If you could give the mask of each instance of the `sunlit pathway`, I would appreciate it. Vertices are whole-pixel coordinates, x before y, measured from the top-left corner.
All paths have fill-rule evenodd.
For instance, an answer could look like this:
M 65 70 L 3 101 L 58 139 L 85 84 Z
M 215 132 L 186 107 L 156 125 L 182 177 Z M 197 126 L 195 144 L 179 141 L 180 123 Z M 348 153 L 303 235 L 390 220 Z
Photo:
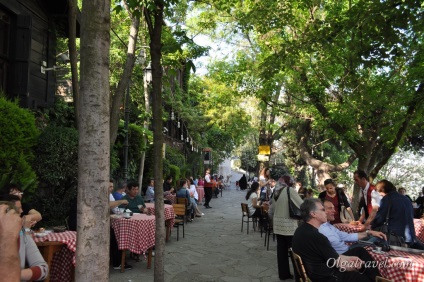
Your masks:
M 165 281 L 224 281 L 228 282 L 261 281 L 268 282 L 279 281 L 277 272 L 276 243 L 271 240 L 269 252 L 264 245 L 264 239 L 259 232 L 253 232 L 252 228 L 247 235 L 246 226 L 241 234 L 241 209 L 240 204 L 243 200 L 246 192 L 236 191 L 233 186 L 232 189 L 224 191 L 223 197 L 213 198 L 210 204 L 213 209 L 201 209 L 206 215 L 201 218 L 196 218 L 194 222 L 186 224 L 185 237 L 176 242 L 176 231 L 172 233 L 171 239 L 166 245 Z M 146 267 L 146 261 L 135 262 L 130 260 L 128 262 L 134 268 L 124 273 L 111 269 L 110 274 L 110 281 L 153 281 L 153 267 L 149 271 Z

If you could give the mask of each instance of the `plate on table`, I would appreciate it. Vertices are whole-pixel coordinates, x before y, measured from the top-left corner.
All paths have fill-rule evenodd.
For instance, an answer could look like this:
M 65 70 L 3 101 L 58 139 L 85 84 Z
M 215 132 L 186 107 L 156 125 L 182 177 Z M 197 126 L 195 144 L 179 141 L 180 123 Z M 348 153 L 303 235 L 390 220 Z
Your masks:
M 66 227 L 64 226 L 55 226 L 54 228 L 53 226 L 53 230 L 55 233 L 59 233 L 64 232 L 66 231 Z
M 35 233 L 35 236 L 38 237 L 43 237 L 49 234 L 45 233 L 46 232 L 38 232 L 40 233 Z
M 386 252 L 377 250 L 373 250 L 371 251 L 377 254 L 383 254 L 381 255 L 386 254 Z

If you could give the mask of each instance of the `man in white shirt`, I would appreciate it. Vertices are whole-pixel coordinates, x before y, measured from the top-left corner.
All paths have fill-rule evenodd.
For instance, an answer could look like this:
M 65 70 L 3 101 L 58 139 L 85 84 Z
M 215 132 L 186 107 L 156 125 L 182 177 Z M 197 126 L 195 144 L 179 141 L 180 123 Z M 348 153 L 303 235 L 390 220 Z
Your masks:
M 332 202 L 328 200 L 324 200 L 324 206 L 325 212 L 327 216 L 327 222 L 321 225 L 318 230 L 322 234 L 327 237 L 331 245 L 336 251 L 339 254 L 345 253 L 350 248 L 345 242 L 356 242 L 369 236 L 372 236 L 384 239 L 387 239 L 385 234 L 381 232 L 369 230 L 365 232 L 355 233 L 349 233 L 338 230 L 337 228 L 330 224 L 330 221 L 334 221 L 336 211 Z
M 210 169 L 207 169 L 205 175 L 204 191 L 205 193 L 205 202 L 204 206 L 207 208 L 213 208 L 209 206 L 209 203 L 212 197 L 213 189 L 213 184 L 212 179 L 210 175 Z
M 361 230 L 363 231 L 367 229 L 367 228 L 375 217 L 377 212 L 380 205 L 380 202 L 382 198 L 380 194 L 375 190 L 375 186 L 369 183 L 367 174 L 364 171 L 358 170 L 354 172 L 354 180 L 357 185 L 361 188 L 361 198 L 360 203 L 358 209 L 359 211 L 363 210 L 358 221 L 361 224 L 363 224 Z

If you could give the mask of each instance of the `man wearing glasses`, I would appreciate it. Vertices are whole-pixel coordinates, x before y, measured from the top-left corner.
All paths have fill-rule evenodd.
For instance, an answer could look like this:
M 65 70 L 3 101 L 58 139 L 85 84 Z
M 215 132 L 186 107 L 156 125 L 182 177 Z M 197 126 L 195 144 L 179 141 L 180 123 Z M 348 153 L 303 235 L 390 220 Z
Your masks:
M 327 238 L 318 231 L 319 227 L 323 224 L 327 222 L 327 216 L 322 202 L 318 199 L 307 199 L 300 205 L 301 215 L 304 223 L 296 229 L 292 242 L 293 251 L 301 257 L 307 273 L 310 279 L 315 282 L 326 281 L 353 281 L 357 282 L 366 281 L 375 281 L 375 277 L 380 275 L 377 267 L 370 267 L 368 262 L 368 267 L 363 266 L 369 261 L 373 261 L 366 250 L 360 247 L 354 248 L 344 253 L 339 255 L 334 249 Z

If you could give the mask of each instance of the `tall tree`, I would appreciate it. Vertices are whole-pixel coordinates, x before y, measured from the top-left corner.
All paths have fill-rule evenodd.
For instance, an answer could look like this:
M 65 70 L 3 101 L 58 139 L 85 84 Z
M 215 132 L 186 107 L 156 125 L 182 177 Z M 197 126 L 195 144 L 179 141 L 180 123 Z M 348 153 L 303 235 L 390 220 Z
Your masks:
M 109 59 L 110 29 L 110 0 L 84 0 L 82 5 L 81 38 L 81 92 L 78 121 L 79 127 L 78 191 L 77 224 L 77 261 L 75 277 L 77 281 L 107 281 L 109 270 L 109 235 L 110 225 L 109 221 L 108 186 L 110 161 L 109 108 L 110 101 L 109 97 Z

